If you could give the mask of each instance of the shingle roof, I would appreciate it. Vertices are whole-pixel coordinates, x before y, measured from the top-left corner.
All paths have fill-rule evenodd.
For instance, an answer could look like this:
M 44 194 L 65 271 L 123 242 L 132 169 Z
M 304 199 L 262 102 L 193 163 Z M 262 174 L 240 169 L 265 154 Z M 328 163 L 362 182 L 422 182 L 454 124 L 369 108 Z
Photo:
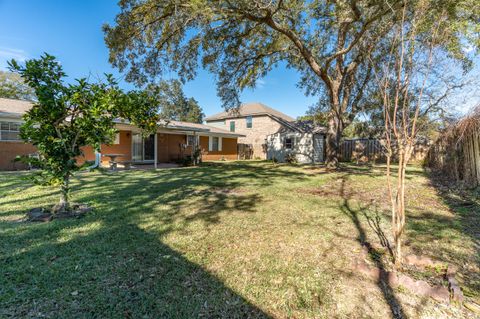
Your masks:
M 0 114 L 5 113 L 10 116 L 19 117 L 19 118 L 33 106 L 33 103 L 29 101 L 5 98 L 0 98 Z M 201 132 L 201 131 L 239 137 L 243 135 L 218 128 L 214 126 L 207 125 L 195 123 L 176 121 L 169 121 L 166 127 L 173 129 L 179 129 L 186 130 L 190 129 Z M 117 120 L 116 122 L 128 124 L 128 121 Z
M 29 101 L 14 99 L 4 98 L 0 98 L 0 113 L 5 113 L 14 114 L 20 116 L 22 115 L 30 109 L 33 105 L 33 103 Z
M 313 121 L 296 121 L 289 123 L 293 126 L 303 132 L 308 133 L 312 133 L 316 134 L 317 133 L 326 133 L 326 129 L 325 127 L 318 124 Z
M 256 102 L 254 103 L 249 103 L 243 104 L 237 109 L 221 112 L 205 118 L 206 122 L 210 121 L 226 119 L 231 118 L 240 117 L 252 115 L 268 115 L 279 118 L 285 121 L 290 122 L 295 120 L 293 118 L 281 112 L 267 106 L 261 103 Z

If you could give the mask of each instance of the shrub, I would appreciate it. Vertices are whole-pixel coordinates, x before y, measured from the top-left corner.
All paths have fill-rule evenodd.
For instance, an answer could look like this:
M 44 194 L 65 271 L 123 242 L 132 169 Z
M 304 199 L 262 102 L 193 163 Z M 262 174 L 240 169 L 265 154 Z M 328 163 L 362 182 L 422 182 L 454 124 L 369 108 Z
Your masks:
M 285 158 L 285 161 L 290 164 L 297 164 L 298 162 L 298 161 L 295 154 L 293 153 L 288 153 Z

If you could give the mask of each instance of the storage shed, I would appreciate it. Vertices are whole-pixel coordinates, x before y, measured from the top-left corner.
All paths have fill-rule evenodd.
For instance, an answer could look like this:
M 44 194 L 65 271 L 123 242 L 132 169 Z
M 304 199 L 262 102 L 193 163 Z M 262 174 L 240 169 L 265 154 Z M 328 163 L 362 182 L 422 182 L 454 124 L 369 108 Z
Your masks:
M 285 162 L 289 158 L 293 158 L 299 163 L 320 163 L 324 162 L 325 156 L 325 135 L 326 131 L 325 127 L 317 125 L 312 121 L 294 121 L 277 132 L 267 136 L 266 142 L 267 152 L 267 159 L 274 160 L 281 162 Z

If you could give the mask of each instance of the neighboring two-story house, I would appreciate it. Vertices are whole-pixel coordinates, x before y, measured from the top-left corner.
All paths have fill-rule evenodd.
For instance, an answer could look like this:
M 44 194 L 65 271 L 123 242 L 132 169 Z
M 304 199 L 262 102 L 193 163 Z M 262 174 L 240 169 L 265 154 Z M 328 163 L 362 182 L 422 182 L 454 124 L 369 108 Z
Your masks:
M 285 114 L 260 103 L 248 103 L 242 105 L 238 110 L 234 110 L 223 112 L 210 116 L 205 119 L 206 123 L 211 126 L 215 126 L 233 133 L 241 134 L 246 137 L 238 137 L 239 148 L 246 148 L 252 150 L 248 157 L 252 158 L 267 159 L 267 137 L 272 134 L 279 132 L 283 129 L 289 127 L 294 120 L 293 118 Z

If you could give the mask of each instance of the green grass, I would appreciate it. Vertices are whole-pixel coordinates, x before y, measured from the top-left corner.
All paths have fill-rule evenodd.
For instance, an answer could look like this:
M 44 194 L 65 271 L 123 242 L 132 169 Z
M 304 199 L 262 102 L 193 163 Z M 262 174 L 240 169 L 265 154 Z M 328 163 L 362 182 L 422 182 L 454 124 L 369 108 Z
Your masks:
M 352 271 L 352 264 L 361 254 L 362 242 L 380 244 L 379 234 L 390 235 L 382 166 L 373 168 L 350 166 L 341 172 L 329 173 L 320 168 L 308 167 L 274 166 L 270 163 L 253 161 L 218 163 L 195 168 L 120 172 L 109 174 L 99 172 L 79 174 L 73 182 L 72 201 L 93 205 L 94 210 L 84 218 L 43 223 L 29 223 L 18 221 L 29 208 L 51 205 L 57 201 L 58 193 L 54 188 L 33 186 L 23 178 L 29 173 L 10 172 L 0 173 L 0 317 L 151 318 L 244 318 L 248 317 L 311 318 L 391 317 L 401 307 L 404 314 L 415 317 L 431 313 L 453 315 L 457 312 L 403 290 L 388 290 Z M 433 187 L 421 169 L 413 167 L 409 170 L 408 217 L 406 251 L 429 256 L 441 262 L 458 265 L 465 289 L 472 298 L 479 298 L 479 248 L 480 212 L 478 200 L 469 206 L 459 206 Z

